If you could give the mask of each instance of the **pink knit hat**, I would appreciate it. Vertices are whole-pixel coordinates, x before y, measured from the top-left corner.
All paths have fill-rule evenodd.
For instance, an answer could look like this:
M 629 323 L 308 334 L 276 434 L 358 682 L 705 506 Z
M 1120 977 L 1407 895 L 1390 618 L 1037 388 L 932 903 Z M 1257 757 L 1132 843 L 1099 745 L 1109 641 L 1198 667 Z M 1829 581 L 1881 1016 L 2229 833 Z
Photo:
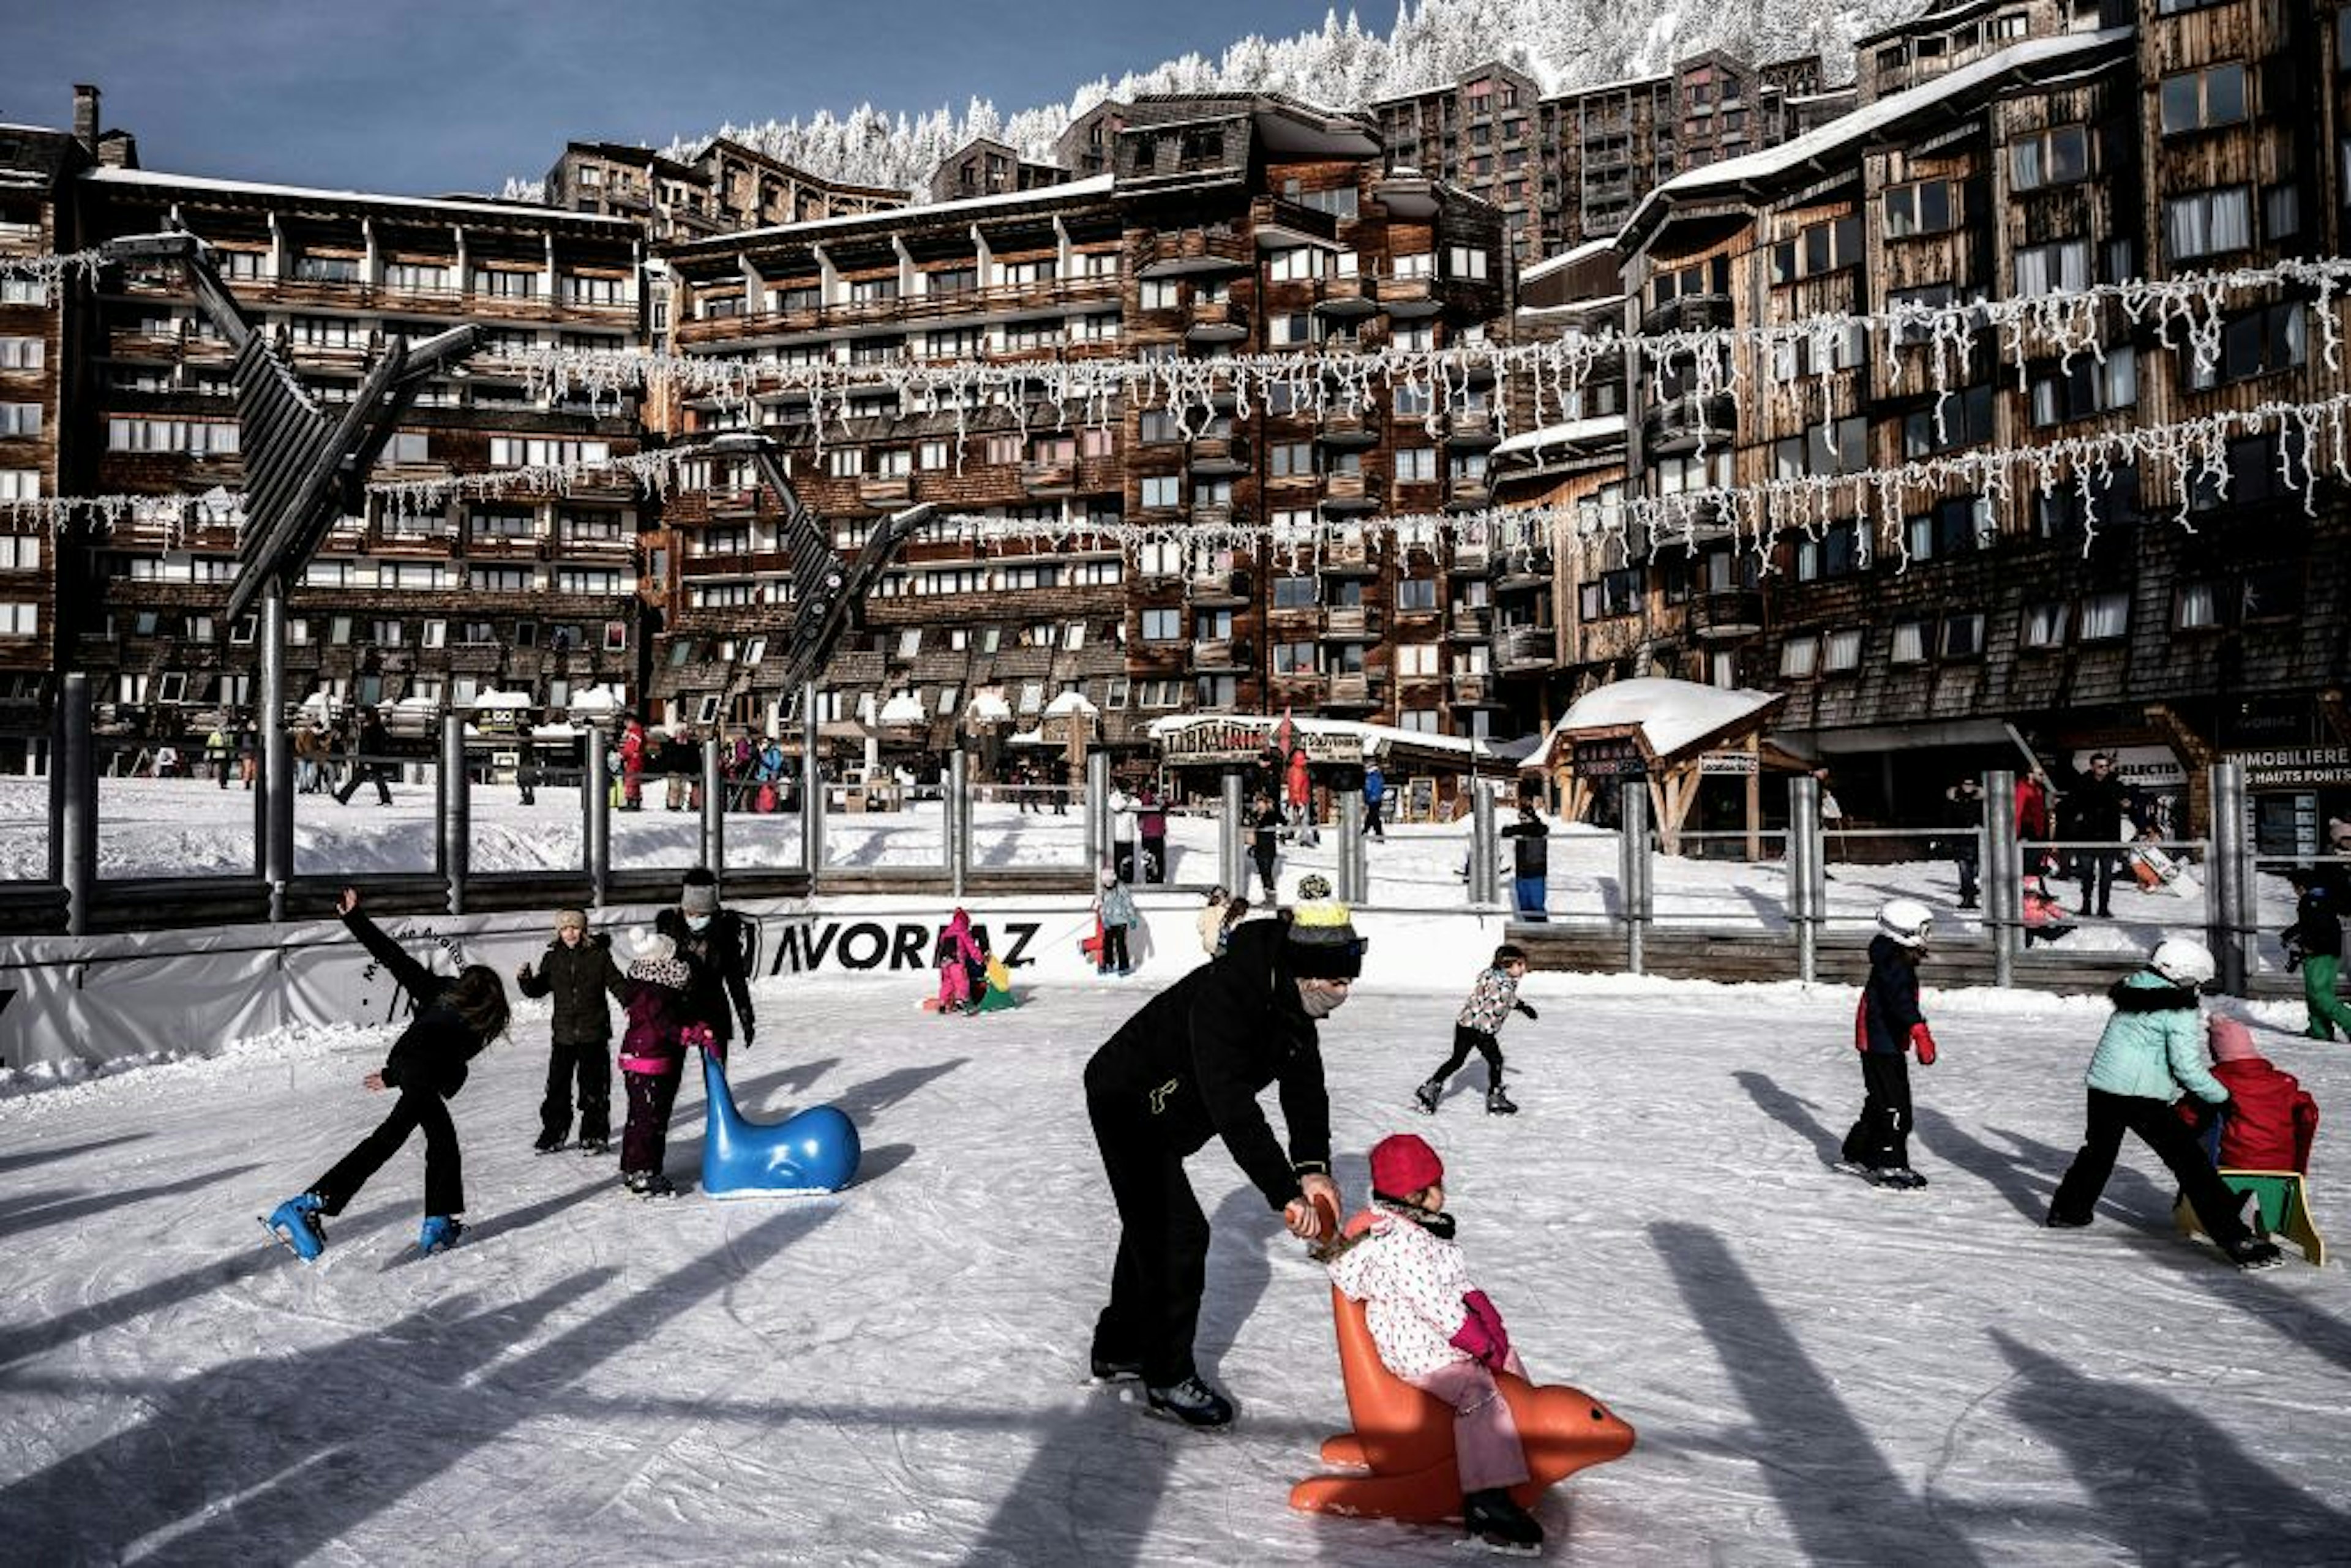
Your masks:
M 2247 1026 L 2240 1019 L 2215 1015 L 2209 1021 L 2209 1045 L 2211 1057 L 2217 1062 L 2262 1060 L 2252 1040 Z

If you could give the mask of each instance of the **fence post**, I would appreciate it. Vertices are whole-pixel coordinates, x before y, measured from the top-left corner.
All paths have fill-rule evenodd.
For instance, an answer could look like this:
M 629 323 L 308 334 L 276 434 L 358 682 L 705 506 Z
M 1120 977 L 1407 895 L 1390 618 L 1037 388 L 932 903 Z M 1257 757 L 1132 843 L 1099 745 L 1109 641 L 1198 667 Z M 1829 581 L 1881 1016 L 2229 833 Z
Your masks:
M 260 835 L 259 870 L 267 888 L 269 920 L 282 923 L 287 917 L 287 894 L 294 862 L 294 773 L 291 737 L 286 720 L 285 592 L 274 578 L 260 597 L 257 634 L 261 652 L 259 721 L 259 777 L 256 791 L 257 830 Z
M 971 823 L 972 814 L 967 754 L 959 747 L 949 754 L 943 801 L 943 825 L 953 897 L 958 901 L 964 898 L 972 847 Z
M 2223 761 L 2210 765 L 2211 847 L 2207 881 L 2208 935 L 2216 961 L 2217 979 L 2225 994 L 2247 996 L 2252 966 L 2249 942 L 2254 934 L 2254 848 L 2246 831 L 2245 781 L 2241 764 Z
M 2014 967 L 2022 926 L 2022 847 L 2018 837 L 2015 803 L 2015 775 L 2011 769 L 1987 769 L 1982 776 L 1985 819 L 1982 874 L 1980 880 L 1984 918 L 1991 932 L 1995 986 L 2007 988 L 2014 984 Z
M 1360 789 L 1344 790 L 1340 794 L 1337 895 L 1341 901 L 1352 904 L 1363 902 L 1366 896 L 1367 870 L 1364 838 L 1364 803 Z
M 1653 902 L 1648 840 L 1649 810 L 1648 783 L 1645 775 L 1633 775 L 1618 781 L 1620 823 L 1620 891 L 1626 925 L 1627 971 L 1636 975 L 1646 973 L 1646 926 L 1653 915 Z
M 1470 845 L 1468 886 L 1472 905 L 1490 905 L 1499 902 L 1497 876 L 1498 842 L 1493 792 L 1490 781 L 1474 778 L 1471 781 L 1472 803 L 1472 841 Z
M 97 885 L 97 782 L 93 767 L 89 678 L 86 672 L 68 672 L 63 676 L 58 701 L 59 740 L 57 771 L 59 842 L 55 851 L 59 879 L 67 894 L 68 934 L 87 935 Z
M 1245 779 L 1239 769 L 1227 768 L 1220 779 L 1219 860 L 1222 883 L 1235 899 L 1245 896 L 1251 883 L 1247 854 L 1250 831 L 1246 820 Z
M 442 863 L 448 886 L 447 909 L 452 915 L 465 915 L 470 838 L 470 780 L 467 771 L 464 717 L 455 712 L 443 716 L 440 774 Z
M 820 728 L 817 689 L 812 680 L 803 685 L 800 706 L 802 779 L 802 859 L 811 894 L 815 892 L 825 857 L 824 827 L 827 797 L 818 757 Z
M 1083 810 L 1087 868 L 1091 873 L 1111 864 L 1114 852 L 1110 831 L 1110 755 L 1103 749 L 1090 750 L 1085 758 L 1085 793 Z
M 1819 873 L 1823 871 L 1818 779 L 1808 772 L 1792 777 L 1789 782 L 1789 825 L 1785 856 L 1788 915 L 1796 934 L 1799 980 L 1808 985 L 1817 980 L 1819 930 L 1824 899 L 1824 883 Z
M 715 737 L 704 739 L 701 758 L 702 793 L 700 862 L 725 881 L 725 779 L 721 764 L 722 742 Z
M 584 775 L 582 784 L 583 842 L 592 904 L 601 909 L 607 905 L 611 863 L 610 822 L 611 774 L 604 728 L 590 721 L 584 736 Z

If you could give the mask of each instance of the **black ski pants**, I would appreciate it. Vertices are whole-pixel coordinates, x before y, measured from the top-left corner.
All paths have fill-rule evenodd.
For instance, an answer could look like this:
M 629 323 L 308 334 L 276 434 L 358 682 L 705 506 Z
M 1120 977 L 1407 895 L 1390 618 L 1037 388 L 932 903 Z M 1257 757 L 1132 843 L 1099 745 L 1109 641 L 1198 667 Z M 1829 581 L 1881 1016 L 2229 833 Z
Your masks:
M 412 1133 L 421 1127 L 425 1136 L 425 1215 L 457 1216 L 465 1209 L 462 1176 L 462 1157 L 454 1123 L 444 1098 L 428 1087 L 402 1086 L 392 1109 L 381 1123 L 308 1189 L 320 1197 L 323 1213 L 331 1216 L 340 1213 L 353 1196 L 404 1145 Z
M 1907 1052 L 1860 1052 L 1865 1092 L 1864 1108 L 1842 1144 L 1844 1161 L 1875 1169 L 1907 1168 L 1907 1141 L 1914 1124 Z
M 1127 927 L 1123 925 L 1105 924 L 1102 928 L 1100 967 L 1102 972 L 1123 974 L 1132 968 L 1128 945 Z
M 1089 1090 L 1089 1113 L 1121 1223 L 1110 1301 L 1096 1322 L 1092 1354 L 1103 1362 L 1140 1364 L 1148 1386 L 1168 1387 L 1195 1375 L 1193 1347 L 1205 1286 L 1210 1228 L 1185 1173 L 1183 1157 L 1165 1146 L 1144 1117 Z
M 1430 1075 L 1430 1081 L 1441 1084 L 1464 1065 L 1473 1050 L 1483 1057 L 1488 1068 L 1489 1088 L 1500 1088 L 1503 1082 L 1504 1058 L 1495 1034 L 1457 1023 L 1452 1051 L 1442 1066 Z
M 551 1046 L 545 1093 L 540 1110 L 543 1134 L 551 1141 L 560 1141 L 570 1129 L 573 1112 L 573 1088 L 576 1081 L 580 1139 L 584 1141 L 608 1141 L 610 1134 L 611 1049 L 608 1039 L 572 1042 L 555 1041 Z
M 2118 1095 L 2094 1088 L 2088 1089 L 2085 1139 L 2052 1198 L 2050 1217 L 2070 1224 L 2087 1224 L 2111 1175 L 2126 1131 L 2136 1134 L 2167 1165 L 2192 1206 L 2206 1233 L 2225 1250 L 2241 1243 L 2249 1233 L 2239 1214 L 2240 1200 L 2232 1194 L 2198 1143 L 2197 1134 L 2166 1102 L 2152 1097 Z

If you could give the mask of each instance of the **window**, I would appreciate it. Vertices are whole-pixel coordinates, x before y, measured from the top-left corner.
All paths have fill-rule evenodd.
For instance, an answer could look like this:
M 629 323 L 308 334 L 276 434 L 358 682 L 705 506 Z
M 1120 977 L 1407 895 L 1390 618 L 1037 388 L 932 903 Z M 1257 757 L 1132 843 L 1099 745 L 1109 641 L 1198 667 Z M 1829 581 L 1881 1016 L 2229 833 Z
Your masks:
M 2123 591 L 2113 591 L 2089 596 L 2083 603 L 2079 635 L 2084 642 L 2116 640 L 2126 635 L 2128 628 L 2129 595 Z
M 1957 182 L 1935 178 L 1889 188 L 1884 193 L 1884 232 L 1888 238 L 1903 238 L 1944 233 L 1957 226 L 1962 219 L 1962 204 Z
M 1865 250 L 1859 216 L 1850 216 L 1807 225 L 1793 238 L 1773 244 L 1769 253 L 1771 283 L 1776 286 L 1860 265 Z
M 1817 538 L 1808 538 L 1799 540 L 1796 549 L 1796 573 L 1799 582 L 1849 576 L 1859 569 L 1859 525 L 1852 519 L 1844 519 L 1825 525 Z
M 1940 559 L 1970 552 L 1990 541 L 1994 530 L 1992 507 L 1988 497 L 1957 497 L 1938 503 L 1930 511 L 1906 518 L 1905 537 L 1909 556 L 1914 561 Z
M 1867 468 L 1867 426 L 1865 418 L 1855 416 L 1813 425 L 1800 434 L 1773 442 L 1773 477 L 1781 478 L 1863 472 Z
M 2220 359 L 2210 366 L 2198 362 L 2191 350 L 2182 349 L 2191 387 L 2199 391 L 2304 365 L 2307 349 L 2304 302 L 2288 300 L 2227 319 L 2222 328 Z
M 1822 373 L 1855 368 L 1865 362 L 1868 350 L 1867 329 L 1864 323 L 1855 322 L 1826 329 L 1808 329 L 1799 335 L 1775 339 L 1772 342 L 1772 374 L 1775 381 L 1785 382 L 1803 379 Z
M 38 470 L 10 469 L 0 469 L 0 501 L 36 499 L 40 496 Z
M 1310 476 L 1316 473 L 1312 443 L 1277 444 L 1269 449 L 1269 472 L 1275 478 Z
M 1270 252 L 1267 259 L 1267 276 L 1270 281 L 1311 281 L 1322 276 L 1322 253 L 1318 249 L 1301 246 Z
M 1173 642 L 1181 640 L 1183 633 L 1181 611 L 1174 608 L 1145 609 L 1141 613 L 1141 636 L 1147 641 Z
M 1984 650 L 1985 616 L 1980 612 L 1961 612 L 1945 616 L 1941 629 L 1940 656 L 1947 661 L 1980 657 Z
M 0 439 L 31 439 L 39 437 L 43 421 L 43 406 L 38 402 L 0 402 Z
M 2168 254 L 2176 260 L 2205 256 L 2248 248 L 2252 243 L 2251 186 L 2237 185 L 2194 193 L 2165 201 L 2165 233 Z
M 604 626 L 602 643 L 604 651 L 608 653 L 625 652 L 628 645 L 628 626 L 625 621 L 608 621 Z
M 39 370 L 45 365 L 45 341 L 40 337 L 0 337 L 0 370 Z
M 1435 612 L 1437 601 L 1437 584 L 1434 579 L 1402 579 L 1394 585 L 1395 608 L 1401 612 Z
M 0 535 L 0 570 L 37 570 L 41 565 L 40 540 L 34 535 Z
M 2247 115 L 2245 65 L 2232 62 L 2163 78 L 2160 88 L 2160 127 L 2165 137 L 2241 122 Z
M 2297 238 L 2301 231 L 2298 185 L 2289 183 L 2268 185 L 2262 192 L 2262 237 L 2273 244 Z
M 1863 644 L 1864 633 L 1859 628 L 1830 632 L 1824 641 L 1823 667 L 1826 673 L 1843 673 L 1855 671 L 1859 666 Z
M 2056 292 L 2081 292 L 2091 284 L 2089 246 L 2087 240 L 2074 239 L 2018 248 L 2014 255 L 2015 294 L 2029 298 Z
M 444 620 L 434 619 L 423 622 L 422 645 L 427 649 L 437 649 L 445 645 L 447 623 Z
M 355 257 L 334 256 L 304 255 L 297 257 L 294 275 L 297 281 L 340 284 L 355 284 L 360 281 L 360 260 Z
M 210 454 L 233 454 L 238 451 L 238 426 L 234 423 L 214 423 L 182 420 L 113 418 L 109 421 L 109 450 L 121 452 L 173 453 L 193 455 Z
M 1314 607 L 1318 602 L 1318 580 L 1312 577 L 1285 576 L 1274 580 L 1272 586 L 1272 609 L 1293 609 Z
M 532 571 L 527 567 L 476 567 L 470 569 L 468 585 L 474 591 L 514 593 L 528 593 L 532 588 Z
M 532 437 L 493 436 L 490 441 L 490 465 L 495 467 L 508 467 L 604 464 L 610 460 L 610 442 L 600 440 L 570 440 Z
M 2183 631 L 2217 628 L 2218 624 L 2216 586 L 2209 580 L 2182 582 L 2176 591 L 2174 624 L 2176 629 Z
M 2068 607 L 2062 601 L 2040 601 L 2025 606 L 2021 622 L 2020 639 L 2022 646 L 2028 649 L 2048 649 L 2063 646 L 2065 638 Z
M 1229 610 L 1196 611 L 1193 622 L 1192 635 L 1195 641 L 1210 642 L 1231 638 L 1234 631 L 1234 612 Z
M 1319 674 L 1318 653 L 1319 644 L 1311 642 L 1278 643 L 1271 647 L 1273 674 L 1277 676 L 1303 677 Z
M 2301 567 L 2290 563 L 2249 567 L 2244 573 L 2241 597 L 2241 618 L 2249 622 L 2294 617 L 2303 611 L 2304 576 Z
M 38 633 L 38 606 L 32 602 L 0 602 L 0 636 L 14 637 L 34 637 Z
M 2076 356 L 2070 369 L 2051 366 L 2033 374 L 2029 384 L 2029 406 L 2032 423 L 2043 427 L 2134 406 L 2137 399 L 2136 350 L 2126 345 L 2108 350 L 2103 363 L 2086 355 Z
M 2091 476 L 2086 502 L 2080 486 L 2070 480 L 2037 497 L 2038 530 L 2042 538 L 2075 542 L 2095 527 L 2126 526 L 2137 521 L 2139 511 L 2139 479 L 2136 465 Z
M 1894 624 L 1889 659 L 1890 664 L 1899 665 L 1923 663 L 1926 657 L 1926 638 L 1928 623 L 1921 620 L 1900 620 Z
M 1181 478 L 1176 476 L 1146 476 L 1140 481 L 1140 504 L 1145 509 L 1170 509 L 1181 506 Z
M 833 477 L 848 477 L 862 475 L 865 469 L 865 451 L 859 447 L 837 447 L 827 452 L 827 474 Z
M 530 271 L 494 269 L 481 269 L 475 272 L 475 290 L 495 298 L 528 298 L 537 293 L 538 274 Z
M 1458 278 L 1484 279 L 1488 277 L 1489 256 L 1484 249 L 1467 246 L 1452 246 L 1447 249 L 1447 276 Z
M 1816 673 L 1820 652 L 1820 640 L 1816 637 L 1808 636 L 1791 639 L 1782 645 L 1780 673 L 1783 678 L 1799 679 L 1810 677 Z
M 1399 679 L 1436 679 L 1441 672 L 1439 646 L 1432 643 L 1398 645 L 1394 652 L 1395 672 Z
M 1958 391 L 1904 417 L 1904 455 L 1907 459 L 1915 459 L 1959 447 L 1981 444 L 1992 438 L 1993 398 L 1990 384 Z
M 1139 308 L 1144 310 L 1165 310 L 1177 308 L 1180 304 L 1180 286 L 1173 280 L 1147 279 L 1141 282 L 1139 288 Z
M 1639 611 L 1642 587 L 1642 570 L 1635 565 L 1605 571 L 1595 580 L 1581 585 L 1579 607 L 1580 618 L 1586 622 L 1633 614 Z
M 2057 127 L 2013 143 L 2011 149 L 2011 184 L 2016 191 L 2030 191 L 2075 183 L 2089 177 L 2090 141 L 2086 126 L 2077 124 Z

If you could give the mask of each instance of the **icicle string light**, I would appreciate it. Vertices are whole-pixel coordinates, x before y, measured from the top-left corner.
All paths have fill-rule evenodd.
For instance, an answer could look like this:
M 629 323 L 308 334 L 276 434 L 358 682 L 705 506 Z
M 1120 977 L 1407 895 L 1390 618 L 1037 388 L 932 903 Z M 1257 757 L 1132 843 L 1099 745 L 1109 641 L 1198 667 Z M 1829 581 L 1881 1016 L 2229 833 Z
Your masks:
M 54 303 L 59 293 L 61 285 L 70 277 L 92 281 L 105 261 L 100 252 L 91 248 L 69 253 L 30 256 L 0 256 L 0 278 L 31 278 L 42 286 L 43 304 Z

